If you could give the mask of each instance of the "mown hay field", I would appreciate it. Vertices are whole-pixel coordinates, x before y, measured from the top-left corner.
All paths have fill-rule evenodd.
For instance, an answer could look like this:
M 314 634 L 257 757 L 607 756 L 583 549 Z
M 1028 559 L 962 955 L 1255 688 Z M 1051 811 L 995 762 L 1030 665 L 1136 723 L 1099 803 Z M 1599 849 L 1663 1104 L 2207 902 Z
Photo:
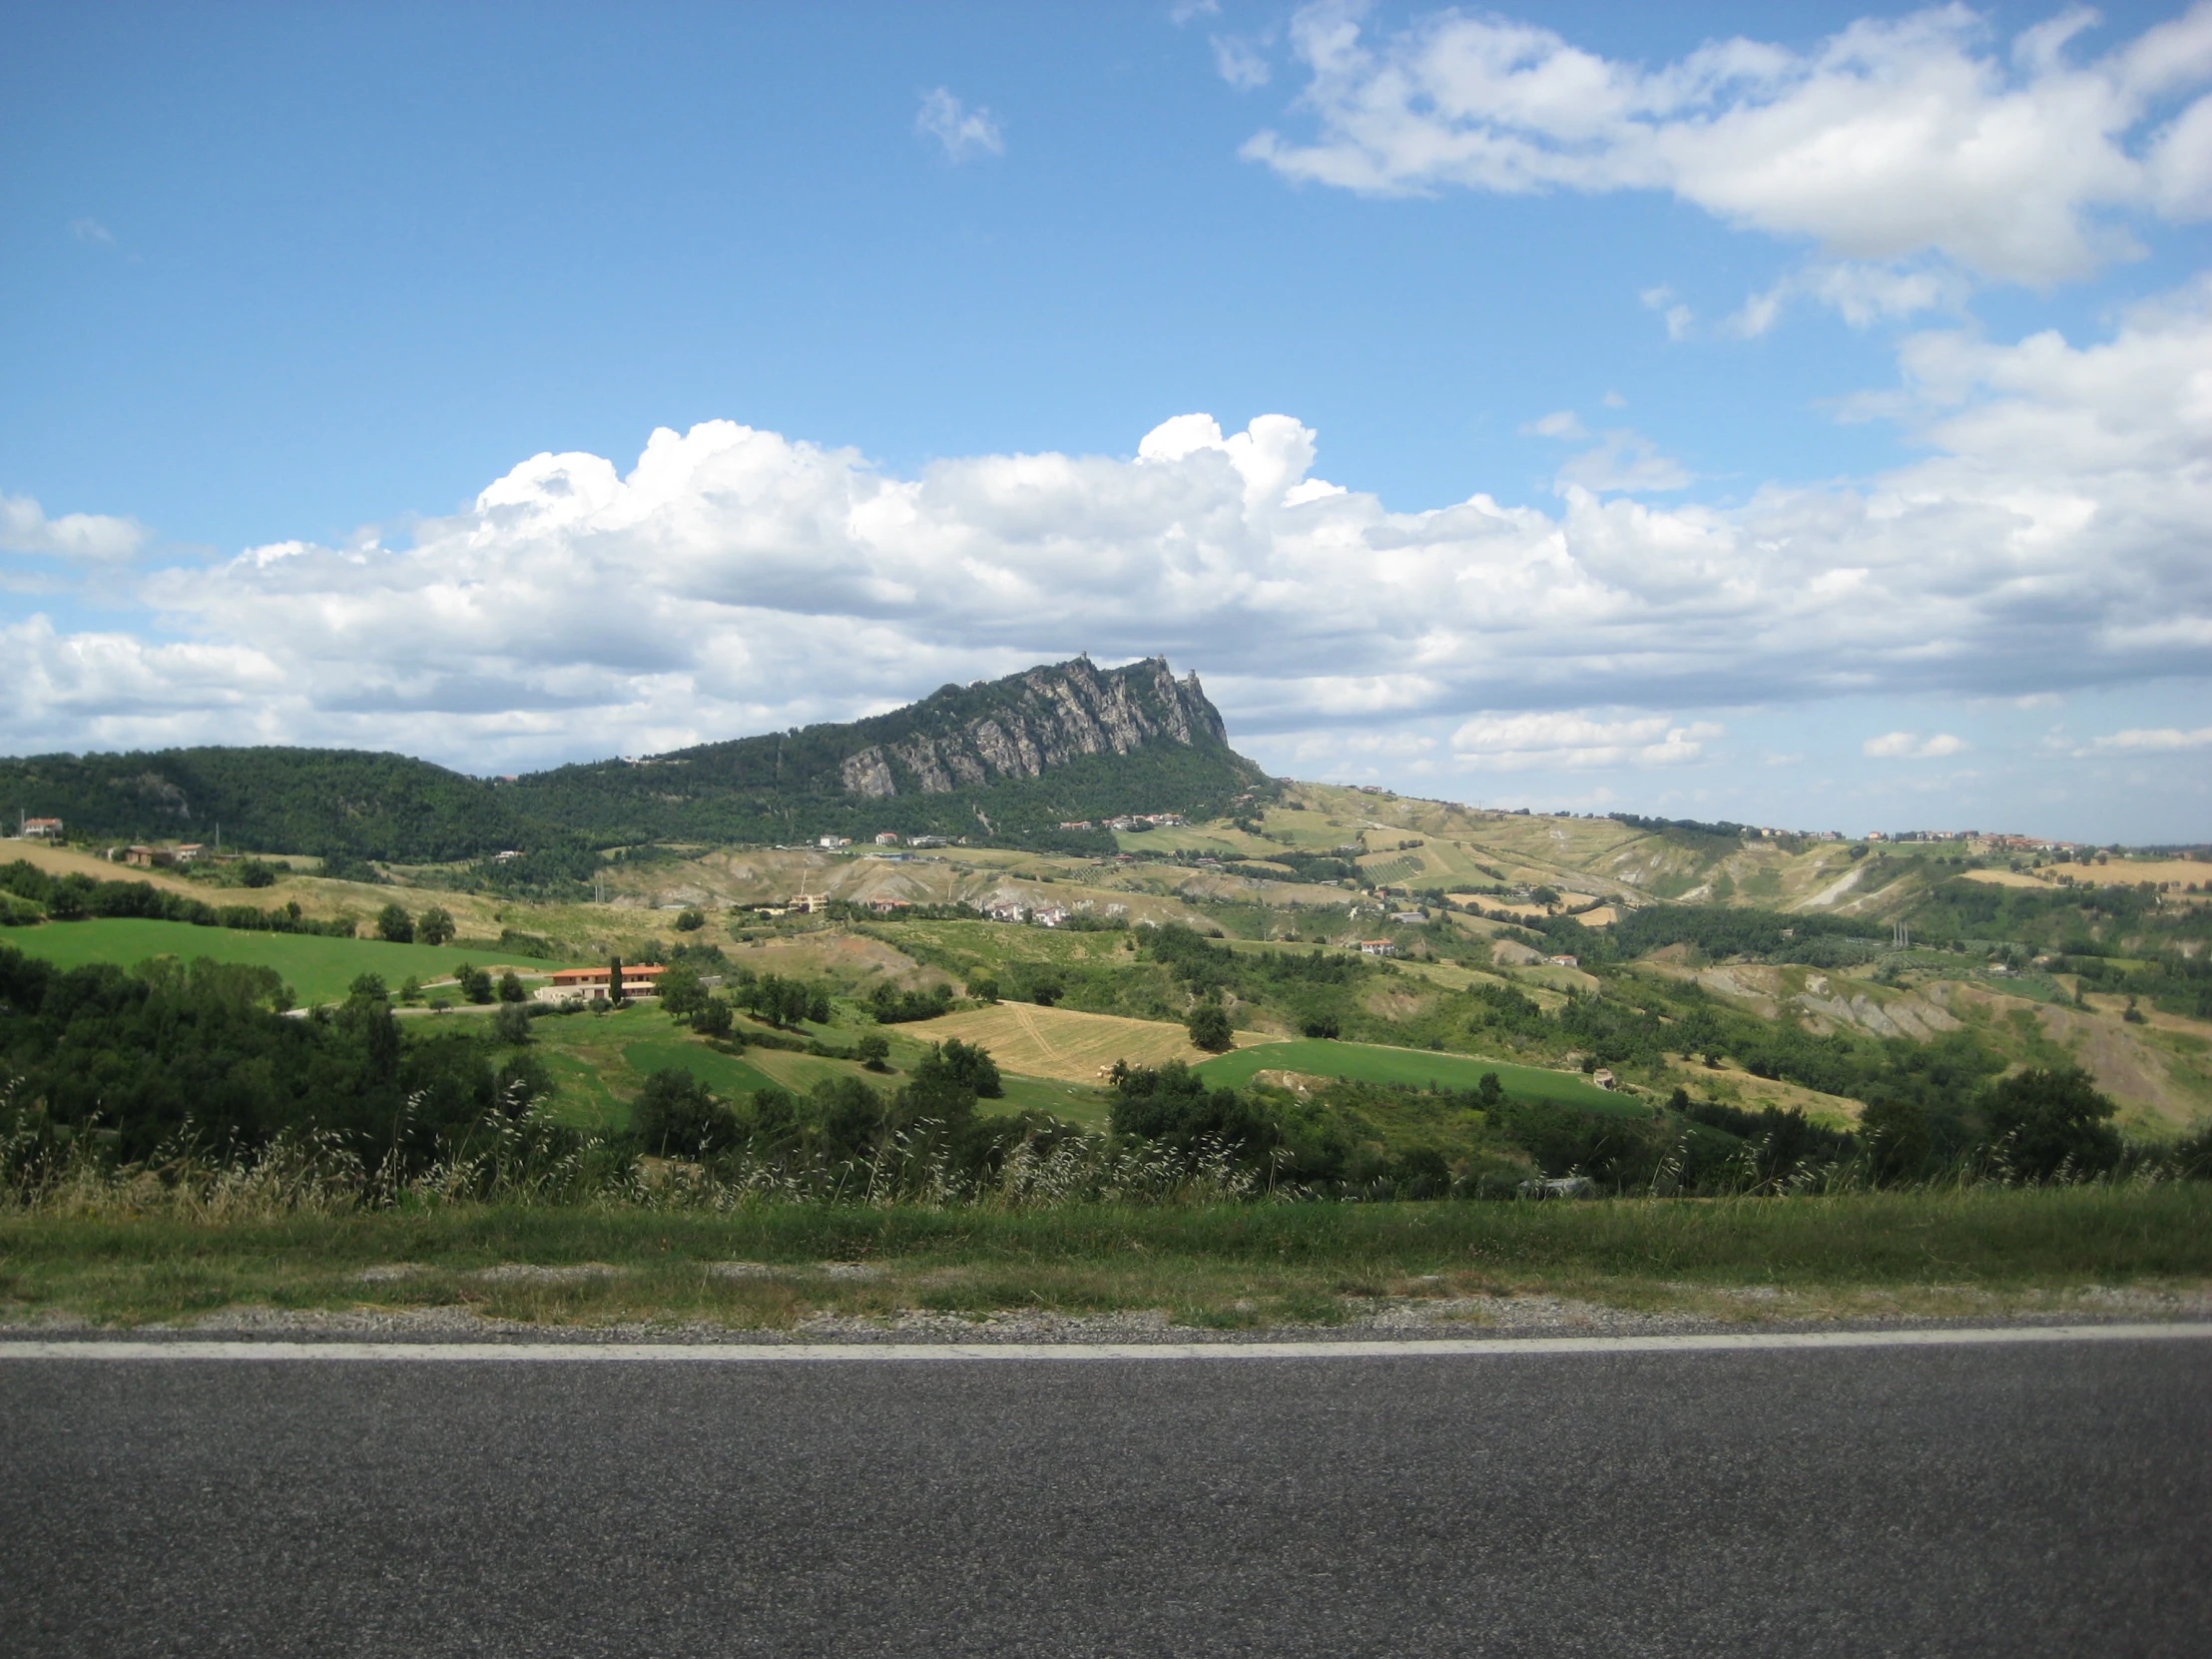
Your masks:
M 905 1031 L 932 1042 L 955 1038 L 987 1048 L 1003 1071 L 1095 1085 L 1118 1059 L 1134 1066 L 1156 1067 L 1173 1059 L 1195 1065 L 1209 1057 L 1193 1045 L 1181 1025 L 1017 1003 L 1004 1003 L 904 1026 Z M 1268 1041 L 1261 1033 L 1237 1033 L 1239 1044 Z

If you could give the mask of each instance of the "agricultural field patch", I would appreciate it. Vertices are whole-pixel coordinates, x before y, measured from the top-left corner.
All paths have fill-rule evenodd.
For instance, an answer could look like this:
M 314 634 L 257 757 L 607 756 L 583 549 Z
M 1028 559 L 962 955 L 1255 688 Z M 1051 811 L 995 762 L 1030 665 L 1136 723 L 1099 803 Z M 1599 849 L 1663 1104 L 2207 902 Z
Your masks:
M 162 890 L 194 896 L 210 903 L 241 903 L 266 908 L 282 903 L 281 897 L 272 896 L 273 889 L 227 888 L 210 882 L 190 880 L 172 870 L 135 868 L 67 846 L 52 845 L 36 839 L 11 840 L 0 862 L 25 861 L 54 876 L 83 875 L 97 881 L 140 881 Z
M 905 1026 L 908 1033 L 936 1042 L 952 1037 L 987 1048 L 1003 1071 L 1095 1086 L 1117 1060 L 1136 1066 L 1156 1067 L 1172 1059 L 1194 1065 L 1208 1056 L 1191 1044 L 1182 1025 L 1016 1003 L 1004 1003 Z M 1239 1032 L 1239 1043 L 1267 1040 L 1257 1034 Z
M 1579 1075 L 1467 1056 L 1334 1040 L 1298 1039 L 1260 1042 L 1208 1060 L 1196 1068 L 1209 1081 L 1225 1086 L 1243 1086 L 1264 1069 L 1377 1083 L 1467 1090 L 1476 1088 L 1483 1074 L 1494 1072 L 1509 1095 L 1624 1116 L 1643 1116 L 1650 1110 L 1642 1101 L 1599 1089 Z
M 103 918 L 0 929 L 0 940 L 66 969 L 101 962 L 125 968 L 158 956 L 265 965 L 275 970 L 291 986 L 297 1003 L 308 1005 L 341 1000 L 353 978 L 365 973 L 379 973 L 393 989 L 410 974 L 426 982 L 447 977 L 465 960 L 479 967 L 514 966 L 524 974 L 543 973 L 545 964 L 532 962 L 496 963 L 480 948 L 472 952 L 458 945 L 434 946 L 207 927 L 184 922 L 123 918 Z

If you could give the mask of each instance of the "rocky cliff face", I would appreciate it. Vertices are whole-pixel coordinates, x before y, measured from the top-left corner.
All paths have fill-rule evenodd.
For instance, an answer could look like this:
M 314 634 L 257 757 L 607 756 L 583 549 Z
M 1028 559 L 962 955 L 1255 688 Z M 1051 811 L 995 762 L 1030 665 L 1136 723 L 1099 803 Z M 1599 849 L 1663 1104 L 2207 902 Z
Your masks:
M 1012 778 L 1032 778 L 1081 756 L 1125 755 L 1148 744 L 1227 745 L 1226 727 L 1194 674 L 1177 681 L 1164 658 L 1152 658 L 1123 668 L 1101 671 L 1086 659 L 1035 669 L 1002 681 L 966 688 L 948 687 L 901 714 L 905 733 L 862 749 L 842 760 L 838 773 L 845 794 L 873 800 L 905 794 L 941 794 Z

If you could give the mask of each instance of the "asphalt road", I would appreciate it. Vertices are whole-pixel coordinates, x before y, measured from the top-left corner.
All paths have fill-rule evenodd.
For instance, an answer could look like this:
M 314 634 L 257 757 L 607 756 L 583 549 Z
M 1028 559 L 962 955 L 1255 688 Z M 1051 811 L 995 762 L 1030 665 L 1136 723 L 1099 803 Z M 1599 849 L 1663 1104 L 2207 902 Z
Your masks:
M 784 1365 L 0 1362 L 0 1651 L 9 1655 L 956 1653 L 1269 1654 L 2209 1654 L 2212 1637 L 2212 1341 L 2029 1348 L 1240 1361 Z

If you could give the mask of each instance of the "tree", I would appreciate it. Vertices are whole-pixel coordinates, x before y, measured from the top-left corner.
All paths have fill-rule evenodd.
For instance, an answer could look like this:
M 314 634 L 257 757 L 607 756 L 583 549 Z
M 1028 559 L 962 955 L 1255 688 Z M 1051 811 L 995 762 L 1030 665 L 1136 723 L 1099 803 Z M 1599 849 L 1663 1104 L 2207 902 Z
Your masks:
M 450 914 L 442 906 L 432 906 L 424 911 L 416 924 L 416 932 L 422 942 L 435 946 L 442 946 L 455 936 L 455 924 Z
M 1925 1168 L 1934 1146 L 1927 1110 L 1916 1102 L 1892 1097 L 1871 1101 L 1862 1114 L 1859 1131 L 1876 1180 L 1886 1182 L 1908 1179 Z
M 495 1040 L 512 1045 L 519 1045 L 530 1041 L 528 1010 L 524 1004 L 514 1001 L 505 1001 L 500 1004 L 492 1017 L 491 1028 Z
M 674 1018 L 685 1019 L 706 1005 L 707 993 L 696 970 L 680 963 L 665 969 L 656 986 L 663 1009 Z
M 859 1037 L 855 1045 L 855 1056 L 868 1070 L 880 1072 L 885 1070 L 889 1048 L 888 1038 L 879 1032 L 868 1032 Z
M 1226 1008 L 1219 1001 L 1205 1001 L 1191 1011 L 1186 1023 L 1191 1040 L 1195 1046 L 1212 1053 L 1224 1052 L 1234 1045 L 1233 1029 Z
M 396 902 L 388 903 L 379 911 L 376 922 L 379 937 L 387 942 L 408 943 L 413 941 L 415 934 L 414 924 L 408 912 Z
M 941 1044 L 934 1044 L 913 1070 L 917 1082 L 945 1081 L 966 1089 L 981 1098 L 1001 1098 L 1004 1091 L 999 1069 L 986 1048 L 951 1037 Z
M 422 989 L 419 976 L 409 975 L 401 983 L 398 993 L 399 1000 L 404 1004 L 414 1004 L 422 999 Z
M 734 1028 L 734 1017 L 731 1004 L 721 997 L 708 997 L 692 1015 L 691 1022 L 694 1030 L 712 1038 L 728 1038 Z
M 498 998 L 502 1003 L 515 1004 L 526 1001 L 528 994 L 519 976 L 513 969 L 509 968 L 501 975 L 497 989 Z
M 2120 1140 L 2108 1122 L 2116 1110 L 2115 1104 L 2095 1088 L 2088 1074 L 2076 1066 L 2057 1069 L 2033 1068 L 2002 1079 L 1990 1089 L 1983 1112 L 1991 1142 L 2016 1174 L 2031 1180 L 2047 1180 L 2063 1172 L 2078 1175 L 2096 1174 L 2112 1167 L 2120 1158 Z
M 670 1066 L 651 1073 L 632 1107 L 631 1129 L 646 1151 L 659 1156 L 697 1158 L 720 1149 L 734 1141 L 735 1124 L 726 1108 L 686 1069 Z
M 974 975 L 965 982 L 968 997 L 981 1002 L 994 1003 L 998 1000 L 1000 992 L 998 981 L 990 975 Z
M 698 931 L 706 926 L 706 917 L 700 909 L 693 907 L 680 911 L 673 924 L 678 931 Z
M 494 998 L 494 985 L 489 972 L 464 962 L 455 970 L 455 979 L 463 997 L 472 1004 L 489 1004 Z
M 274 884 L 276 878 L 276 871 L 265 861 L 253 857 L 242 861 L 236 868 L 236 878 L 241 886 L 249 888 L 265 888 Z

